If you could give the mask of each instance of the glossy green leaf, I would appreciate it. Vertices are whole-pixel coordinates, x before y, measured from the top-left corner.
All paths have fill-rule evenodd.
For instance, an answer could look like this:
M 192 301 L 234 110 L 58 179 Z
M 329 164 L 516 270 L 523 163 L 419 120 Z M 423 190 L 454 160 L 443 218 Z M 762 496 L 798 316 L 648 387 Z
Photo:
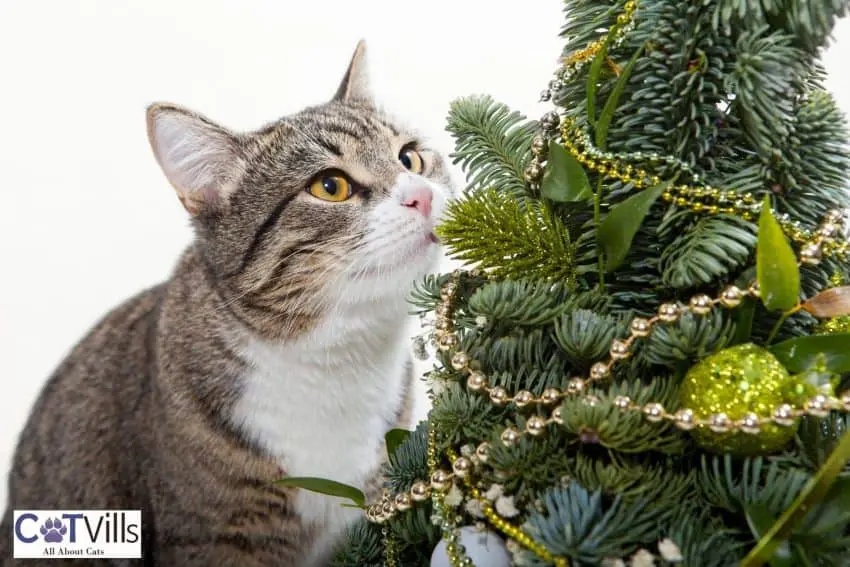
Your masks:
M 357 488 L 334 481 L 326 479 L 310 477 L 288 477 L 276 481 L 276 484 L 304 489 L 309 491 L 337 497 L 345 498 L 350 500 L 359 507 L 365 506 L 365 496 L 363 492 Z
M 541 196 L 556 202 L 572 202 L 588 200 L 593 195 L 587 175 L 583 167 L 569 152 L 556 142 L 550 140 L 547 162 L 543 179 L 541 183 Z
M 797 496 L 791 505 L 759 540 L 757 544 L 740 564 L 740 567 L 759 567 L 767 563 L 773 564 L 773 558 L 776 552 L 786 541 L 812 508 L 821 503 L 830 492 L 833 484 L 850 459 L 850 434 L 845 433 L 825 463 Z
M 604 63 L 607 58 L 610 34 L 603 43 L 592 63 L 589 72 L 586 89 L 587 97 L 587 114 L 589 122 L 592 126 L 596 126 L 596 94 L 599 80 Z
M 846 527 L 850 519 L 850 478 L 844 477 L 836 480 L 820 505 L 810 512 L 815 518 L 805 533 L 814 535 L 834 533 L 841 533 Z
M 392 429 L 385 434 L 385 441 L 388 456 L 394 454 L 397 449 L 409 436 L 411 432 L 407 430 L 396 428 L 397 429 Z
M 613 117 L 622 94 L 635 65 L 643 50 L 643 47 L 639 47 L 635 52 L 625 67 L 620 74 L 618 80 L 609 96 L 597 122 L 595 132 L 595 138 L 597 147 L 604 151 L 607 149 L 607 136 L 608 128 Z
M 669 186 L 671 182 L 666 182 L 650 188 L 642 190 L 614 207 L 599 226 L 599 234 L 606 260 L 606 271 L 610 272 L 617 268 L 625 258 L 631 245 L 633 239 L 652 205 Z
M 824 369 L 838 374 L 850 372 L 850 334 L 832 334 L 830 335 L 814 335 L 798 337 L 771 346 L 770 350 L 790 372 L 797 373 L 804 372 L 818 362 L 818 357 L 823 354 Z
M 769 197 L 765 197 L 759 220 L 757 252 L 757 278 L 759 283 L 761 300 L 768 310 L 788 310 L 797 305 L 800 292 L 800 276 L 795 254 L 791 246 L 771 210 Z
M 755 502 L 746 505 L 745 512 L 747 521 L 755 540 L 761 540 L 770 530 L 776 523 L 777 517 L 769 511 L 765 505 L 760 503 Z M 791 547 L 788 541 L 783 541 L 773 550 L 773 556 L 767 561 L 771 567 L 793 567 Z

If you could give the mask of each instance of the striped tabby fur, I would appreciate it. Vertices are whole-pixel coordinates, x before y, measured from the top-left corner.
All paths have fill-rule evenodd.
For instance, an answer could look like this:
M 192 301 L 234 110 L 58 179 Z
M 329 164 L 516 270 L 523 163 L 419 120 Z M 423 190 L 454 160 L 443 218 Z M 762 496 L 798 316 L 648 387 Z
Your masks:
M 193 112 L 168 104 L 153 105 L 148 112 L 149 136 L 159 164 L 192 218 L 196 236 L 168 281 L 134 297 L 108 314 L 71 352 L 45 386 L 20 437 L 9 482 L 9 505 L 0 527 L 0 564 L 10 567 L 12 509 L 142 509 L 144 560 L 95 564 L 177 567 L 308 567 L 326 564 L 335 542 L 360 511 L 339 506 L 339 500 L 273 485 L 282 476 L 318 476 L 356 485 L 375 493 L 384 456 L 383 435 L 390 427 L 409 425 L 411 371 L 407 354 L 405 299 L 412 282 L 432 267 L 438 255 L 432 228 L 450 188 L 446 165 L 414 133 L 379 112 L 368 95 L 361 42 L 334 99 L 249 133 L 234 133 Z M 305 191 L 322 171 L 344 172 L 354 183 L 354 196 L 341 202 L 326 201 Z M 399 155 L 412 150 L 425 166 L 417 175 Z

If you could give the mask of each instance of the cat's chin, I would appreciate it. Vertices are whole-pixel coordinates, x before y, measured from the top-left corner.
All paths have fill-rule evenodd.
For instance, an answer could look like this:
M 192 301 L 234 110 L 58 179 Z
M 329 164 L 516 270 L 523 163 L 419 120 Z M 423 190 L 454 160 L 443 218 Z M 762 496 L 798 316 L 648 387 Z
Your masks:
M 382 282 L 395 289 L 423 276 L 436 266 L 439 256 L 440 247 L 438 238 L 434 233 L 429 231 L 424 237 L 419 237 L 403 251 L 383 262 L 373 265 L 368 265 L 354 271 L 351 276 L 352 280 L 363 282 L 368 281 L 371 285 Z

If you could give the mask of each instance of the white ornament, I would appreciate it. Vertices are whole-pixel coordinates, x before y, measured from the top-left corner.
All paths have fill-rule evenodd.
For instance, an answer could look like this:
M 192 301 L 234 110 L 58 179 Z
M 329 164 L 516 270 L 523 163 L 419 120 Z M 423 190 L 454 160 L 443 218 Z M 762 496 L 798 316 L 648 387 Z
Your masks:
M 444 504 L 453 508 L 458 507 L 463 501 L 463 495 L 462 491 L 458 488 L 456 484 L 453 484 L 451 488 L 444 498 Z
M 513 496 L 504 496 L 504 495 L 497 498 L 495 504 L 496 511 L 501 517 L 511 518 L 520 514 L 515 505 Z
M 486 517 L 485 516 L 482 503 L 478 500 L 473 498 L 466 501 L 464 507 L 467 513 L 476 518 L 482 519 Z
M 467 556 L 475 567 L 510 567 L 511 558 L 504 541 L 494 533 L 486 530 L 482 531 L 473 526 L 460 527 L 458 541 L 464 548 Z M 452 567 L 446 552 L 446 540 L 441 540 L 435 548 L 431 556 L 430 567 Z
M 680 562 L 684 560 L 680 549 L 671 539 L 667 538 L 660 541 L 658 544 L 659 553 L 664 560 L 668 562 Z
M 631 559 L 631 567 L 654 567 L 655 563 L 655 559 L 652 553 L 645 549 L 639 549 Z

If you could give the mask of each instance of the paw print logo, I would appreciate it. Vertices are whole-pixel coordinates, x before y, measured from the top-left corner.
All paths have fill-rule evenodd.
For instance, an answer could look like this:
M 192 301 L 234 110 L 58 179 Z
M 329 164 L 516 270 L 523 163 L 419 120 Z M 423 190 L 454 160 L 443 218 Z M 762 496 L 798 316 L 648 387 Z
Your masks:
M 61 543 L 65 534 L 67 533 L 67 526 L 65 526 L 59 518 L 52 519 L 48 518 L 39 530 L 46 542 L 53 543 Z

